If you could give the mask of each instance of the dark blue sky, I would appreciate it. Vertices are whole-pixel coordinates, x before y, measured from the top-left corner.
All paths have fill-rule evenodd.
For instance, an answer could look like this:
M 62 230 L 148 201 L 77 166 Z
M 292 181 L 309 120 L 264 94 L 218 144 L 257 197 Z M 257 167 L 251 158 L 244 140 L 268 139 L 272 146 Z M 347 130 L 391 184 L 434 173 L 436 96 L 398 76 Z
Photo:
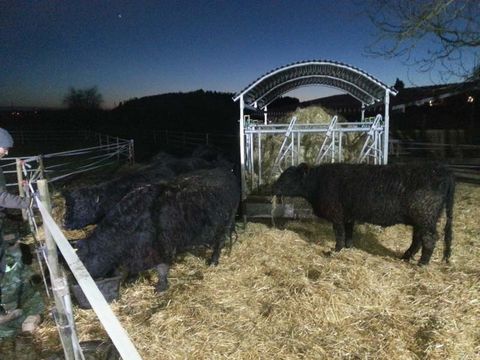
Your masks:
M 59 107 L 69 87 L 82 88 L 97 86 L 105 101 L 104 107 L 108 108 L 130 98 L 170 92 L 184 92 L 198 89 L 237 92 L 261 75 L 277 67 L 301 60 L 322 59 L 339 61 L 358 67 L 391 86 L 399 76 L 408 86 L 412 80 L 417 85 L 429 83 L 428 75 L 419 73 L 402 65 L 400 60 L 388 60 L 366 57 L 361 54 L 375 31 L 350 0 L 324 1 L 97 1 L 52 0 L 8 1 L 0 0 L 0 106 L 40 106 Z M 332 90 L 316 86 L 299 90 L 289 95 L 309 98 L 322 96 Z

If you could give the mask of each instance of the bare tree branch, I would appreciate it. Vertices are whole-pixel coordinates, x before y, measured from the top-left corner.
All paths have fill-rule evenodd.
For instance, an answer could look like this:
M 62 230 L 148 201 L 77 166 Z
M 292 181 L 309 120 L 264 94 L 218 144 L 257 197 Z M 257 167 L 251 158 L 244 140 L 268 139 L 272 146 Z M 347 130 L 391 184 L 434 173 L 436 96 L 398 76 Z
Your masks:
M 428 71 L 437 70 L 441 76 L 452 76 L 466 78 L 471 75 L 480 58 L 480 0 L 367 0 L 362 3 L 368 17 L 377 30 L 375 38 L 371 44 L 365 49 L 367 55 L 389 58 L 402 58 L 405 63 L 416 67 L 421 71 Z

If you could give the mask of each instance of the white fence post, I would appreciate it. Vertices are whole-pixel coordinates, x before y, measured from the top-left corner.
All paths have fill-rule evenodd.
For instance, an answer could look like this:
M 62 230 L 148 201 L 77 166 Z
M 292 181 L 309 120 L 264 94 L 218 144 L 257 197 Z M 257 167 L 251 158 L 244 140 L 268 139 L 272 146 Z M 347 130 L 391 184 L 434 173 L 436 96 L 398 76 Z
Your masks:
M 43 221 L 44 227 L 48 228 L 54 239 L 64 258 L 93 309 L 118 351 L 124 360 L 141 360 L 141 358 L 126 332 L 121 325 L 95 283 L 58 226 L 57 225 L 41 201 L 37 202 Z
M 73 319 L 73 315 L 67 313 L 67 309 L 64 302 L 64 297 L 69 297 L 68 284 L 64 275 L 60 270 L 58 262 L 57 247 L 48 228 L 44 227 L 45 240 L 47 256 L 52 286 L 52 290 L 54 297 L 56 308 L 56 319 L 59 325 L 58 330 L 64 350 L 66 360 L 73 360 L 82 359 L 83 355 L 78 344 L 74 344 L 74 339 L 76 339 L 76 331 L 73 323 L 70 323 L 69 318 Z M 46 179 L 36 181 L 40 195 L 40 199 L 47 212 L 51 213 L 50 193 L 49 195 L 48 184 Z M 67 299 L 66 303 L 71 303 Z
M 21 159 L 17 158 L 16 161 L 16 167 L 17 175 L 18 187 L 19 195 L 22 197 L 26 196 L 25 195 L 25 191 L 23 187 L 23 178 L 22 167 L 22 163 Z M 28 218 L 26 209 L 22 209 L 22 217 L 25 222 Z

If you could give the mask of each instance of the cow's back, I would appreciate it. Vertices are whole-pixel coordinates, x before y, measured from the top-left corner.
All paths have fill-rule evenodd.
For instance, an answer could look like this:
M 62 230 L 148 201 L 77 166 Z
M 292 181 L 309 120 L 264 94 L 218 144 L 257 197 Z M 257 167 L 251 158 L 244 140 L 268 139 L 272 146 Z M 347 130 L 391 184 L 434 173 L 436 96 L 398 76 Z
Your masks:
M 449 182 L 452 175 L 444 166 L 437 164 L 373 165 L 330 164 L 317 167 L 310 176 L 315 183 L 312 187 L 317 190 L 312 204 L 318 215 L 333 221 L 342 218 L 359 222 L 366 222 L 386 226 L 401 223 L 414 226 L 417 222 L 424 222 L 426 217 L 437 220 L 444 203 Z

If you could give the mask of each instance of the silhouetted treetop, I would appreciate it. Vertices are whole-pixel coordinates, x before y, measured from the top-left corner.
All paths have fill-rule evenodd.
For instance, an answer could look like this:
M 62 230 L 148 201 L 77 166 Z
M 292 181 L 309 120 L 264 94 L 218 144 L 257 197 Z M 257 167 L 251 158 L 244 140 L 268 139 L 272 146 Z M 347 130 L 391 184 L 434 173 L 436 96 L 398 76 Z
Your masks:
M 95 110 L 100 109 L 101 105 L 103 102 L 103 97 L 98 91 L 98 89 L 95 85 L 94 87 L 83 89 L 78 89 L 71 87 L 68 92 L 64 97 L 63 102 L 69 109 L 86 110 Z

